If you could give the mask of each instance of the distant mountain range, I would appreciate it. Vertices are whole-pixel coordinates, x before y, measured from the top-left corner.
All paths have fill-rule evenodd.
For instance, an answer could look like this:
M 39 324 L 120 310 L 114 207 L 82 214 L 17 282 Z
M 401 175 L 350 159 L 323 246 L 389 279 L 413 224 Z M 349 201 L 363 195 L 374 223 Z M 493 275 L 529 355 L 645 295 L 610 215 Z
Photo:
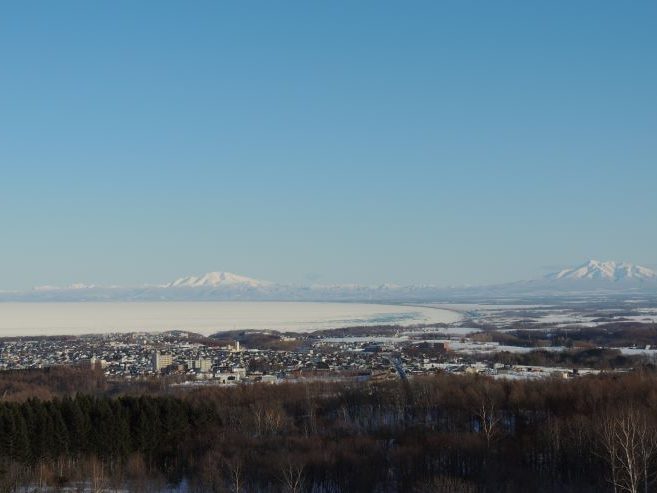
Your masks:
M 572 294 L 599 294 L 646 293 L 657 294 L 657 272 L 646 267 L 623 262 L 590 260 L 582 265 L 549 274 L 541 279 L 486 286 L 458 287 L 447 288 L 428 285 L 401 286 L 392 284 L 369 286 L 351 284 L 345 285 L 316 285 L 304 286 L 280 284 L 255 279 L 227 272 L 211 272 L 203 275 L 183 277 L 166 284 L 130 287 L 77 284 L 65 287 L 41 286 L 25 292 L 0 292 L 0 301 L 209 301 L 213 300 L 238 301 L 379 301 L 384 302 L 437 301 L 461 298 L 556 296 Z
M 649 268 L 625 262 L 590 260 L 584 264 L 549 274 L 540 279 L 477 288 L 492 293 L 496 292 L 509 295 L 546 296 L 594 294 L 623 294 L 644 293 L 657 295 L 657 272 Z

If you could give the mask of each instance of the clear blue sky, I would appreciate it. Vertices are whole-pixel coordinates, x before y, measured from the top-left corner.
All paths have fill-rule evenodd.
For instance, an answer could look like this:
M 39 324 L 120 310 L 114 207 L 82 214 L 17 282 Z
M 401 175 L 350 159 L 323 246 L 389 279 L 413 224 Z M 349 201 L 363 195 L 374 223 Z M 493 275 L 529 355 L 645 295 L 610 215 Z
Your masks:
M 3 2 L 0 15 L 0 290 L 76 282 L 131 284 L 162 281 L 212 270 L 224 270 L 281 282 L 487 283 L 540 276 L 546 267 L 577 263 L 591 257 L 657 265 L 657 2 L 579 1 L 526 2 L 486 1 L 172 2 L 160 1 Z

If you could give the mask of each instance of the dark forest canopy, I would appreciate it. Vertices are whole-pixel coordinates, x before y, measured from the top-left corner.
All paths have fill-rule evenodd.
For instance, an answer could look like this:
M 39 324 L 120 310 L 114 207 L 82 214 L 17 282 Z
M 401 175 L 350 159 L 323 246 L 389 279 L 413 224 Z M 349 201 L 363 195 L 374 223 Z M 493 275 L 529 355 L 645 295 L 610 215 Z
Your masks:
M 407 382 L 256 385 L 227 388 L 210 388 L 170 395 L 109 397 L 102 392 L 50 399 L 31 399 L 21 402 L 0 402 L 0 485 L 6 492 L 18 484 L 63 484 L 82 479 L 105 485 L 127 485 L 134 490 L 146 491 L 146 485 L 176 484 L 184 480 L 192 491 L 311 491 L 344 492 L 416 491 L 613 491 L 612 482 L 643 490 L 644 481 L 651 488 L 655 470 L 657 427 L 657 376 L 643 371 L 629 374 L 535 381 L 497 380 L 485 377 L 440 375 L 415 378 Z M 624 446 L 635 456 L 634 469 L 628 469 L 619 458 Z M 636 443 L 629 444 L 619 439 L 621 432 L 630 426 Z

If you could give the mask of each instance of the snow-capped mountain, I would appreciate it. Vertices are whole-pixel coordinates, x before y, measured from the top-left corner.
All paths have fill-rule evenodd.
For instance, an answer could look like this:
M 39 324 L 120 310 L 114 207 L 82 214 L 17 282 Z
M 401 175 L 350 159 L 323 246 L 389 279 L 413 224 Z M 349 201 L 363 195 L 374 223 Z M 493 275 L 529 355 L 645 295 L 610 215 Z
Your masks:
M 657 280 L 657 272 L 649 268 L 624 262 L 589 260 L 588 262 L 578 267 L 566 269 L 546 276 L 547 279 L 556 281 L 579 280 L 599 280 L 616 282 L 629 281 L 653 281 Z
M 262 281 L 228 272 L 210 272 L 200 276 L 191 276 L 180 278 L 164 286 L 166 288 L 176 288 L 180 287 L 199 288 L 207 288 L 234 287 L 238 286 L 256 288 L 269 286 L 273 283 Z
M 76 284 L 65 287 L 42 286 L 27 292 L 0 292 L 0 301 L 237 301 L 359 301 L 382 302 L 423 302 L 460 299 L 489 299 L 509 297 L 521 298 L 599 294 L 632 294 L 636 293 L 657 294 L 657 272 L 649 268 L 622 262 L 591 260 L 582 265 L 550 274 L 540 279 L 487 286 L 453 287 L 449 288 L 430 285 L 407 285 L 383 284 L 375 286 L 352 284 L 318 285 L 305 286 L 273 283 L 227 272 L 210 272 L 204 275 L 183 277 L 165 284 L 129 287 Z
M 488 287 L 489 292 L 517 296 L 553 296 L 599 294 L 628 295 L 639 293 L 657 294 L 657 272 L 646 267 L 625 262 L 590 260 L 583 264 L 546 275 L 541 279 L 512 283 Z M 487 288 L 476 288 L 481 291 Z

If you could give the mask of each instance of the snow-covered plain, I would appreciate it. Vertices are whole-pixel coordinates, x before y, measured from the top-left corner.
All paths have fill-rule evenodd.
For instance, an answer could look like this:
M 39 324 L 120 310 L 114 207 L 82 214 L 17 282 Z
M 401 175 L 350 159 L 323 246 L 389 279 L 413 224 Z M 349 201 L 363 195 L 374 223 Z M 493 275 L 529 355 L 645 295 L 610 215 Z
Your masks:
M 422 323 L 451 323 L 459 321 L 463 316 L 454 311 L 425 307 L 393 305 L 345 303 L 281 302 L 101 302 L 16 303 L 0 303 L 0 336 L 68 335 L 115 332 L 186 330 L 207 335 L 221 331 L 240 329 L 271 329 L 285 331 L 305 331 L 363 325 L 382 325 L 389 324 L 410 325 Z

